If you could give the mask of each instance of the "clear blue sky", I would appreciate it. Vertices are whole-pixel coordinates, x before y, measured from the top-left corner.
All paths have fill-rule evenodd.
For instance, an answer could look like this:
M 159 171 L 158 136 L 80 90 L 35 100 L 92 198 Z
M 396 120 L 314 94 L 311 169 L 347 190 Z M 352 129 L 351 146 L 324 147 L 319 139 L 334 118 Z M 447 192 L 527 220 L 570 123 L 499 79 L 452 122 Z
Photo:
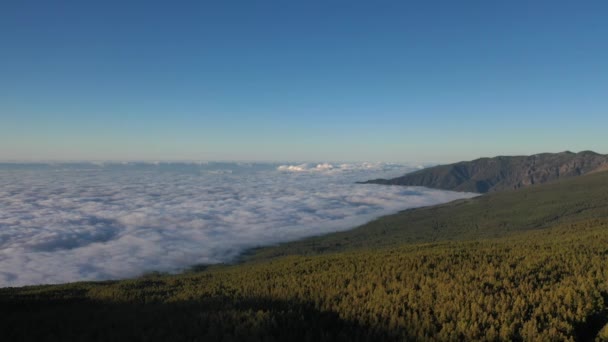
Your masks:
M 72 1 L 3 1 L 0 5 L 0 160 L 98 159 L 311 160 L 429 161 L 445 162 L 501 154 L 523 154 L 591 149 L 608 154 L 608 1 L 283 1 Z

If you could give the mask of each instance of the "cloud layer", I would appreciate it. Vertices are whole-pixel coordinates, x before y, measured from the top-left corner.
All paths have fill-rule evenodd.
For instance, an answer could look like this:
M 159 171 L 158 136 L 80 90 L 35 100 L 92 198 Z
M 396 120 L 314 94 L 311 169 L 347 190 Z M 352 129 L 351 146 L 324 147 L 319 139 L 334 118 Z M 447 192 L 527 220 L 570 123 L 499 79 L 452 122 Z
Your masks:
M 413 168 L 392 164 L 302 164 L 298 165 L 211 163 L 203 164 L 129 163 L 112 164 L 0 165 L 0 286 L 10 286 L 130 277 L 149 271 L 178 271 L 194 264 L 230 261 L 245 249 L 353 227 L 376 217 L 410 207 L 439 203 L 473 195 L 420 188 L 353 184 L 358 180 L 399 175 Z

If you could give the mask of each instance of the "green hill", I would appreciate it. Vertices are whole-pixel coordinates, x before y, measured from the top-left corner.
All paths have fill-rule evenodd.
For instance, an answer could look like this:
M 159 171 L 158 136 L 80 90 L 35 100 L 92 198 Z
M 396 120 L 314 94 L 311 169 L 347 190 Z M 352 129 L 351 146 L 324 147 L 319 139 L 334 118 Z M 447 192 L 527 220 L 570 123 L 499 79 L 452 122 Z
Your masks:
M 515 190 L 492 193 L 465 200 L 459 200 L 441 205 L 406 210 L 396 214 L 385 216 L 352 230 L 324 235 L 286 243 L 272 247 L 266 247 L 251 251 L 243 259 L 248 260 L 261 259 L 293 254 L 309 255 L 362 248 L 373 248 L 399 245 L 407 243 L 417 243 L 499 237 L 515 232 L 544 228 L 563 223 L 569 223 L 592 218 L 608 218 L 608 171 Z
M 241 264 L 211 266 L 202 271 L 175 275 L 152 275 L 130 280 L 0 289 L 0 339 L 8 341 L 80 340 L 85 341 L 127 340 L 132 341 L 273 341 L 294 340 L 317 341 L 438 340 L 444 341 L 481 340 L 491 341 L 590 340 L 608 337 L 608 260 L 608 172 L 603 172 L 528 188 L 491 194 L 438 206 L 406 211 L 377 220 L 354 230 L 253 251 Z
M 579 153 L 566 152 L 558 153 L 545 153 L 528 156 L 500 156 L 492 158 L 482 158 L 475 160 L 446 165 L 441 165 L 421 170 L 391 179 L 381 179 L 371 180 L 363 183 L 370 183 L 394 185 L 423 186 L 433 188 L 460 191 L 482 193 L 515 189 L 536 184 L 541 184 L 561 179 L 574 177 L 608 169 L 608 155 L 601 155 L 591 151 L 584 151 Z

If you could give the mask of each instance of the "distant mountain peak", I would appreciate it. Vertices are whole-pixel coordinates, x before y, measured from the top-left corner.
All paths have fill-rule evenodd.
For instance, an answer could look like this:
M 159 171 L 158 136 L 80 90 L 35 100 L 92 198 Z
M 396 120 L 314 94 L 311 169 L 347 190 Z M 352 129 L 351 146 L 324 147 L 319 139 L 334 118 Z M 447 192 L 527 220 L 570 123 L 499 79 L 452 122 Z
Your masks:
M 499 156 L 491 158 L 479 158 L 472 161 L 463 161 L 452 164 L 442 165 L 416 171 L 397 178 L 371 180 L 363 183 L 418 186 L 450 190 L 482 193 L 514 189 L 548 182 L 563 178 L 568 178 L 601 171 L 608 170 L 608 156 L 587 150 L 576 153 L 569 151 L 554 153 L 541 153 L 528 156 Z

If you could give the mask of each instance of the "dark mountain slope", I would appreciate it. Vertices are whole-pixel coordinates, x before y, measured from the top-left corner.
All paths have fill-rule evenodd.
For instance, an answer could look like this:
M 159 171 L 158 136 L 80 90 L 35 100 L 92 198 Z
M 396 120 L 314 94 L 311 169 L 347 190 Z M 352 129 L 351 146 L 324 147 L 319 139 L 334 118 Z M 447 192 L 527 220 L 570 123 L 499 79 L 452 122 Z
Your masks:
M 608 169 L 608 156 L 589 151 L 575 153 L 570 152 L 554 153 L 545 153 L 528 156 L 500 156 L 492 158 L 486 158 L 446 165 L 441 165 L 418 171 L 396 178 L 371 180 L 364 183 L 418 186 L 450 190 L 482 193 L 519 188 L 535 184 L 541 184 L 559 179 L 573 177 Z

